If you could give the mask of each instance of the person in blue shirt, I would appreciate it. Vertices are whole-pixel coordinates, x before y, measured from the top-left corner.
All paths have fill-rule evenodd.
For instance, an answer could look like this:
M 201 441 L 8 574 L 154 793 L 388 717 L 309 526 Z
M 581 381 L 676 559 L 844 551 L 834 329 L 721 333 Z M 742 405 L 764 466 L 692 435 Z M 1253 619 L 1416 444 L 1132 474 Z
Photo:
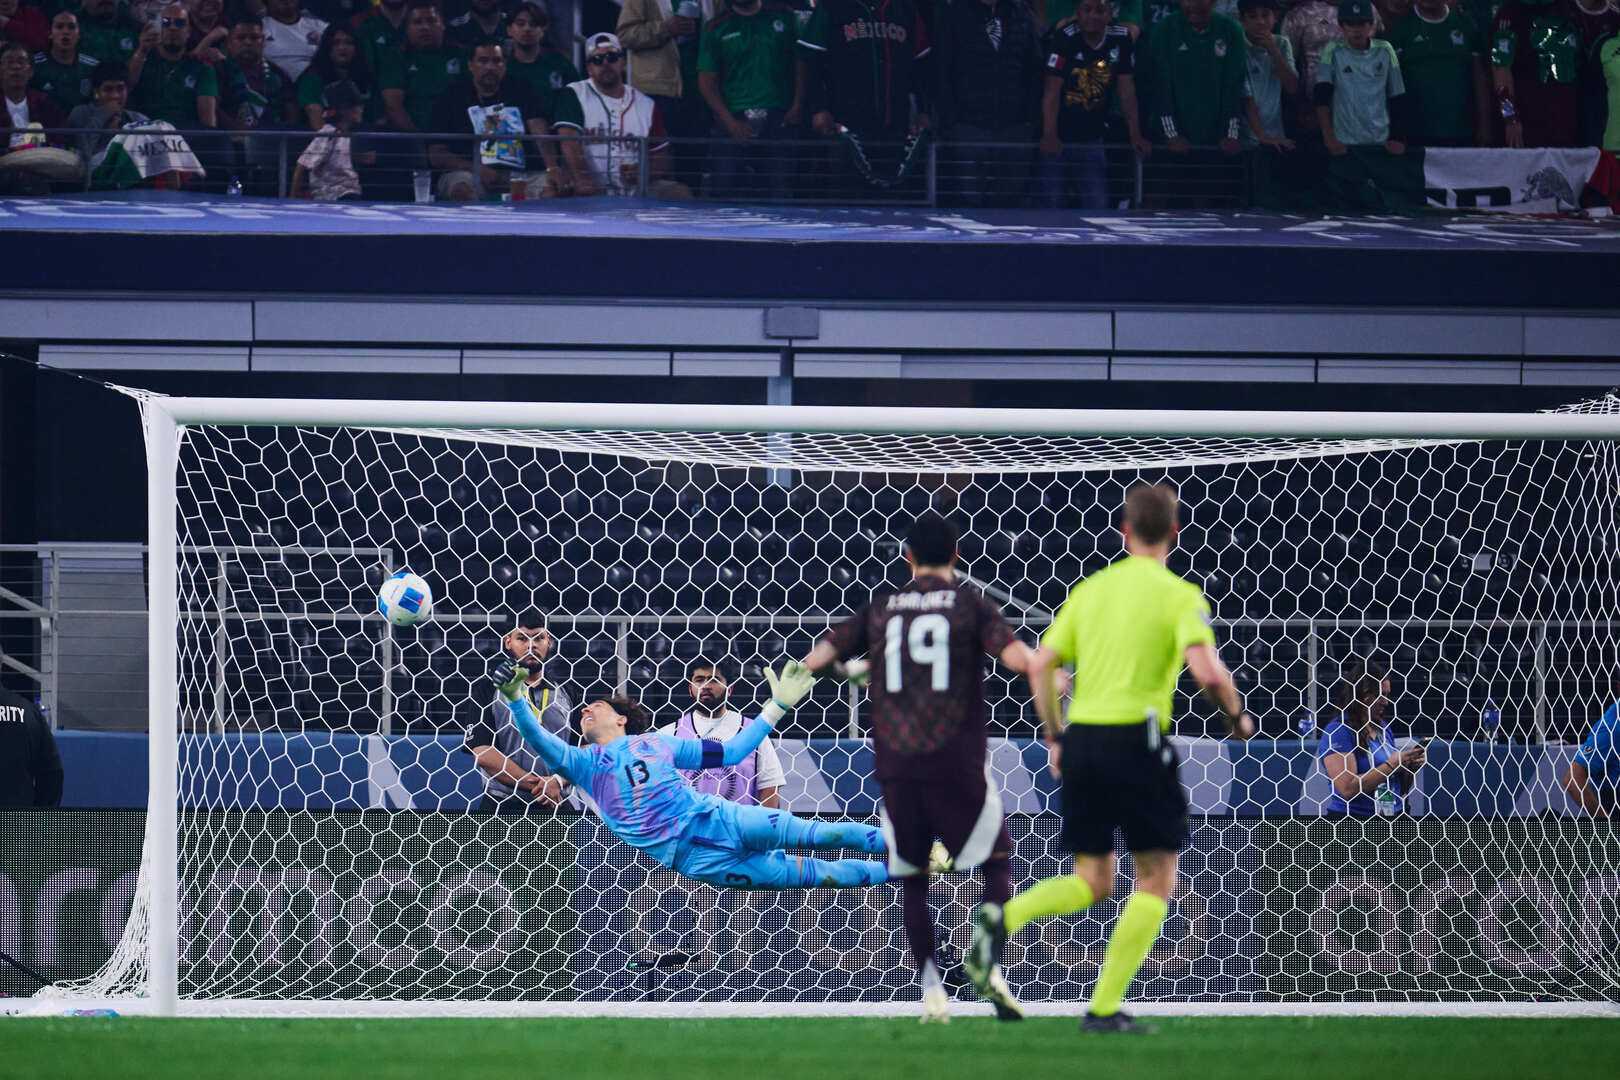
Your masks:
M 1563 777 L 1564 787 L 1573 803 L 1594 817 L 1607 817 L 1617 804 L 1617 787 L 1620 783 L 1620 742 L 1617 738 L 1617 729 L 1620 725 L 1620 701 L 1611 704 L 1591 728 Z
M 1378 816 L 1381 802 L 1387 814 L 1404 811 L 1406 796 L 1426 756 L 1422 745 L 1398 749 L 1385 720 L 1390 686 L 1387 677 L 1380 672 L 1364 671 L 1350 679 L 1342 714 L 1325 727 L 1319 748 L 1323 769 L 1334 787 L 1325 807 L 1325 813 L 1364 817 Z
M 617 837 L 669 868 L 711 885 L 744 889 L 849 888 L 881 884 L 888 880 L 887 861 L 853 858 L 829 860 L 788 854 L 782 848 L 853 849 L 880 856 L 888 852 L 880 828 L 849 822 L 820 822 L 799 818 L 781 810 L 735 804 L 695 790 L 679 771 L 735 766 L 753 753 L 779 720 L 807 694 L 816 678 L 802 663 L 788 662 L 780 673 L 766 670 L 773 700 L 730 740 L 684 739 L 649 731 L 651 718 L 642 706 L 626 699 L 594 699 L 581 708 L 580 731 L 586 746 L 572 746 L 541 726 L 522 688 L 528 673 L 509 658 L 497 664 L 491 674 L 522 736 L 549 767 L 589 795 L 605 824 Z

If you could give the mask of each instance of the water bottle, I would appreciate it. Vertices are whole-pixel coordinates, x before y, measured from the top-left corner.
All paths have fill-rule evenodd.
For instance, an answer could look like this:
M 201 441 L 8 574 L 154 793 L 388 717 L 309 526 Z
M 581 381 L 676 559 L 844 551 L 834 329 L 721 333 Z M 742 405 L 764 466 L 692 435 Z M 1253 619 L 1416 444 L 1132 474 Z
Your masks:
M 1488 698 L 1482 709 L 1480 721 L 1482 736 L 1487 741 L 1495 741 L 1502 737 L 1501 726 L 1501 712 L 1494 699 Z
M 232 175 L 229 180 L 225 191 L 225 195 L 233 197 L 241 197 L 243 194 L 243 184 L 238 176 Z
M 696 20 L 701 17 L 701 5 L 694 0 L 683 0 L 676 9 L 676 14 L 684 18 Z M 698 33 L 680 35 L 676 40 L 678 45 L 688 45 L 698 40 Z
M 1376 810 L 1377 815 L 1381 817 L 1392 817 L 1396 815 L 1396 795 L 1388 781 L 1379 788 L 1375 796 Z

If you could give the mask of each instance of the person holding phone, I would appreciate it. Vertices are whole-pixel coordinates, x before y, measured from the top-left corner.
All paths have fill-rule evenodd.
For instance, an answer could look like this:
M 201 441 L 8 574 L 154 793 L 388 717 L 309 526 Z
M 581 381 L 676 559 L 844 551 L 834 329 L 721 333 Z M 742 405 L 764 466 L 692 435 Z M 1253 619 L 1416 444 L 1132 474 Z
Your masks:
M 1426 743 L 1398 748 L 1387 723 L 1390 683 L 1385 672 L 1365 669 L 1347 679 L 1340 696 L 1342 713 L 1324 729 L 1319 750 L 1323 768 L 1334 788 L 1324 808 L 1324 813 L 1360 817 L 1386 816 L 1404 812 L 1417 774 L 1425 763 Z

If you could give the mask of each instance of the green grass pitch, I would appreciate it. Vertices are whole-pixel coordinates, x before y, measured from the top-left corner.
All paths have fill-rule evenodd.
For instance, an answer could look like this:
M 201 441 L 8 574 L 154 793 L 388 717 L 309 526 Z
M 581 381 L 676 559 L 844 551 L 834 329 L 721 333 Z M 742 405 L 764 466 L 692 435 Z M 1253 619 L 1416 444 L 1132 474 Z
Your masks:
M 1613 1075 L 1620 1052 L 1620 1021 L 1602 1019 L 1300 1018 L 1268 1017 L 1163 1018 L 1154 1036 L 1081 1036 L 1071 1019 L 1037 1018 L 1011 1025 L 965 1016 L 944 1027 L 919 1025 L 914 1019 L 660 1019 L 184 1020 L 59 1018 L 0 1021 L 0 1077 L 8 1079 L 103 1076 L 126 1080 L 190 1077 L 367 1080 L 476 1076 L 570 1080 L 786 1080 L 790 1078 L 958 1080 L 1057 1080 L 1062 1077 L 1170 1080 L 1329 1080 L 1582 1078 Z

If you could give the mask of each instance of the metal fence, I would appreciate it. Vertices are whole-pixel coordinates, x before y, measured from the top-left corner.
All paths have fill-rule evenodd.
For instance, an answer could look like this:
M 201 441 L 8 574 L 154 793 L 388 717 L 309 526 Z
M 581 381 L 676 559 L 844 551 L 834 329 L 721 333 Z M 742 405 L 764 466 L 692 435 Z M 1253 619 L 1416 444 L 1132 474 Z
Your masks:
M 901 142 L 864 141 L 850 133 L 811 138 L 714 138 L 653 140 L 637 137 L 436 134 L 359 131 L 348 140 L 363 200 L 388 202 L 517 201 L 597 194 L 739 203 L 858 206 L 881 205 L 976 208 L 1023 207 L 1104 210 L 1148 208 L 1238 208 L 1251 205 L 1255 168 L 1252 150 L 1229 155 L 1210 147 L 1176 155 L 1159 147 L 1146 161 L 1125 145 L 1071 144 L 1056 159 L 1042 154 L 1035 143 L 959 142 L 923 134 Z M 121 129 L 50 129 L 43 134 L 78 162 L 58 154 L 36 174 L 25 168 L 7 168 L 4 179 L 13 194 L 57 194 L 138 187 L 282 198 L 294 196 L 296 166 L 315 135 L 307 130 L 222 131 L 129 128 Z M 134 165 L 118 171 L 108 167 L 107 147 L 121 138 Z M 162 137 L 162 152 L 146 153 L 142 139 Z M 137 179 L 130 168 L 162 170 Z M 197 172 L 181 163 L 195 156 Z
M 483 701 L 484 668 L 499 646 L 501 615 L 441 603 L 431 623 L 410 632 L 394 632 L 368 607 L 372 588 L 395 568 L 396 554 L 385 548 L 260 547 L 188 549 L 183 553 L 181 632 L 183 727 L 197 731 L 315 729 L 391 734 L 455 731 L 468 722 L 467 705 Z M 1549 619 L 1400 619 L 1234 618 L 1218 620 L 1225 653 L 1266 732 L 1283 735 L 1329 710 L 1340 675 L 1369 654 L 1388 658 L 1396 678 L 1393 701 L 1398 724 L 1415 734 L 1561 742 L 1579 738 L 1610 690 L 1609 676 L 1590 656 L 1594 643 L 1611 640 L 1617 624 Z M 146 729 L 146 548 L 135 544 L 0 545 L 0 674 L 9 687 L 39 699 L 55 727 L 93 730 Z M 578 692 L 600 687 L 633 692 L 656 710 L 684 707 L 685 667 L 699 655 L 728 662 L 740 696 L 763 684 L 763 666 L 804 652 L 839 613 L 695 614 L 564 612 L 551 615 L 558 678 Z M 861 734 L 860 695 L 851 693 L 800 711 L 783 733 L 807 738 Z M 1025 689 L 997 668 L 986 681 L 994 733 L 1025 736 L 1033 730 Z M 1206 709 L 1191 695 L 1177 708 L 1183 733 L 1199 734 Z M 1009 616 L 1031 636 L 1044 628 L 1049 613 L 1009 605 Z M 252 606 L 238 598 L 261 585 L 278 593 L 274 603 Z

